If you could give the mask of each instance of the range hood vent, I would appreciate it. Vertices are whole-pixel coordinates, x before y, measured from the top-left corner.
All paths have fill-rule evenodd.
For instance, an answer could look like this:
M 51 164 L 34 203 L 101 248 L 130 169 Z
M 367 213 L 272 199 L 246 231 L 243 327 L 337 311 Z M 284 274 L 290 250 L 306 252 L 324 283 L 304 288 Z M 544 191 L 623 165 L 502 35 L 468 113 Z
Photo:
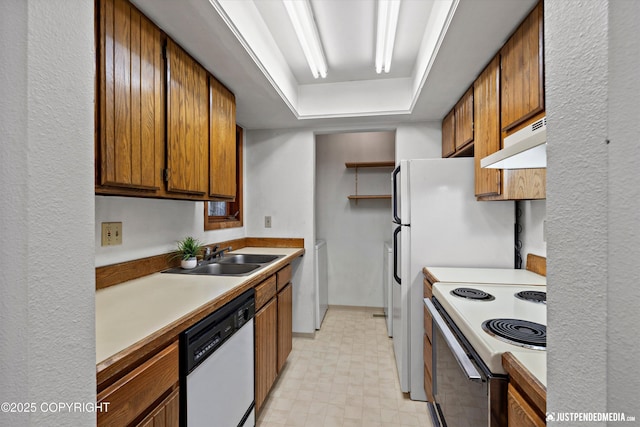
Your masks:
M 480 160 L 482 168 L 511 169 L 546 168 L 546 117 L 543 118 L 511 135 L 504 139 L 504 148 Z

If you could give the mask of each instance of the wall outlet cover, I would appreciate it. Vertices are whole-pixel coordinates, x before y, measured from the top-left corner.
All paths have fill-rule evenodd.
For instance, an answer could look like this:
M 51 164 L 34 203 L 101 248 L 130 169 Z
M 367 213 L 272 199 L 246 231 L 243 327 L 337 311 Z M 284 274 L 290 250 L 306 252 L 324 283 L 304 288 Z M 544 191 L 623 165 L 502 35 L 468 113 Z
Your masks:
M 122 222 L 103 222 L 102 225 L 101 242 L 101 246 L 122 245 Z

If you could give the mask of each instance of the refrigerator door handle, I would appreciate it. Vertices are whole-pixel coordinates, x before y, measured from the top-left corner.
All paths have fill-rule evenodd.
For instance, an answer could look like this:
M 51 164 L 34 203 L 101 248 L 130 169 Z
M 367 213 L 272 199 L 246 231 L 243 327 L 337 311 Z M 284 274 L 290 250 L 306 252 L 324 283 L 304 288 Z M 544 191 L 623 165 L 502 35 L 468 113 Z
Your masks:
M 397 226 L 393 234 L 393 272 L 394 280 L 401 286 L 401 279 L 398 275 L 398 234 L 401 232 L 402 228 L 401 226 Z
M 397 183 L 397 177 L 400 172 L 400 165 L 393 170 L 392 176 L 392 195 L 393 217 L 393 222 L 400 224 L 402 223 L 398 215 L 398 206 Z

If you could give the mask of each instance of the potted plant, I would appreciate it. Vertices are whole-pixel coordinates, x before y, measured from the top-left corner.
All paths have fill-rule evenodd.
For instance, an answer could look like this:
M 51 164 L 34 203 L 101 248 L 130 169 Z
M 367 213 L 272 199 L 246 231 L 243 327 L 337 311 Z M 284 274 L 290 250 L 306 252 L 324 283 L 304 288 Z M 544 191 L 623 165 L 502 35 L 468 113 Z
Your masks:
M 181 267 L 185 269 L 191 269 L 197 266 L 197 257 L 201 252 L 203 248 L 202 243 L 198 240 L 190 236 L 188 236 L 182 240 L 177 242 L 177 246 L 176 257 L 179 257 L 181 260 Z

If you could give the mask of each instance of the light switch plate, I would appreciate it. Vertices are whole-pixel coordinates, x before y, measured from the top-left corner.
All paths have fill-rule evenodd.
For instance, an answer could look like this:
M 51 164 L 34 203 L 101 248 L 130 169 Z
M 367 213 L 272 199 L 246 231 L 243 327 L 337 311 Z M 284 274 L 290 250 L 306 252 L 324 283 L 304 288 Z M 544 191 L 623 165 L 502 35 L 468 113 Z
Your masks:
M 101 246 L 122 245 L 122 222 L 102 222 Z
M 265 216 L 265 228 L 271 228 L 271 216 Z

